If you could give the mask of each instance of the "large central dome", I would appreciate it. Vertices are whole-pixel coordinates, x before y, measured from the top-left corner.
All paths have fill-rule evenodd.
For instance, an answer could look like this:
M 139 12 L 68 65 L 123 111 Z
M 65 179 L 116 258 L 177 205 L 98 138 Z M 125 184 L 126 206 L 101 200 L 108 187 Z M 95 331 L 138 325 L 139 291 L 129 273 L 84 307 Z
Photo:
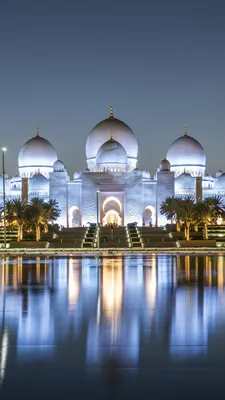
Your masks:
M 204 175 L 206 161 L 206 157 L 204 149 L 200 143 L 195 139 L 187 134 L 186 126 L 185 128 L 184 135 L 175 140 L 171 145 L 168 150 L 166 155 L 166 159 L 170 162 L 171 166 L 171 170 L 174 171 L 176 176 L 184 172 L 188 172 L 193 176 L 201 175 L 200 176 Z
M 96 159 L 96 166 L 98 170 L 100 170 L 99 169 L 103 171 L 107 170 L 114 171 L 126 171 L 127 167 L 127 157 L 126 152 L 122 145 L 116 141 L 111 137 L 110 140 L 103 144 L 98 151 Z
M 113 139 L 122 145 L 126 152 L 128 160 L 128 165 L 131 170 L 135 168 L 136 166 L 138 154 L 138 145 L 137 140 L 135 135 L 128 125 L 122 121 L 114 117 L 113 114 L 112 107 L 110 110 L 110 116 L 106 119 L 97 124 L 92 130 L 87 139 L 86 146 L 86 155 L 88 166 L 92 171 L 96 165 L 96 159 L 98 151 L 103 144 L 108 141 L 112 133 Z
M 39 135 L 39 130 L 37 130 L 36 136 L 31 138 L 24 144 L 19 153 L 18 160 L 19 170 L 20 176 L 25 176 L 30 177 L 37 173 L 40 173 L 48 177 L 49 172 L 53 172 L 53 165 L 58 158 L 56 151 L 51 143 L 47 140 Z

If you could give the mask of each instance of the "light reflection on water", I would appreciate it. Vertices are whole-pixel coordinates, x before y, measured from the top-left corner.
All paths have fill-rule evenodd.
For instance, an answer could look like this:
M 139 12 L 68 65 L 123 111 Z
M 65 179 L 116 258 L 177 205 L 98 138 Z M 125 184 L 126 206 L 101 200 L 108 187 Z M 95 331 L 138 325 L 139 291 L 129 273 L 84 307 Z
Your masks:
M 9 391 L 12 376 L 16 385 L 27 384 L 27 380 L 35 382 L 37 378 L 34 368 L 39 366 L 38 378 L 40 385 L 53 373 L 56 381 L 67 379 L 67 387 L 73 385 L 75 379 L 70 370 L 76 370 L 84 387 L 93 374 L 97 380 L 105 377 L 103 372 L 111 365 L 114 370 L 123 369 L 139 379 L 143 378 L 142 383 L 147 380 L 146 371 L 155 371 L 159 368 L 166 368 L 167 372 L 178 366 L 186 367 L 191 365 L 200 368 L 213 366 L 224 370 L 225 354 L 225 256 L 177 256 L 169 255 L 133 256 L 105 258 L 45 257 L 1 257 L 0 275 L 0 385 Z M 48 366 L 47 378 L 45 372 Z

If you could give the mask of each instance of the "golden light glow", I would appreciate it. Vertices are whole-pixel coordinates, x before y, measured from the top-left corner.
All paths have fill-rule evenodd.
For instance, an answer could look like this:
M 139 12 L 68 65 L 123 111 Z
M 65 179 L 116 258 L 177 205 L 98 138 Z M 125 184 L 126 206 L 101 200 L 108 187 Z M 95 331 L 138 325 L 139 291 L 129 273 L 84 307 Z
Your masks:
M 157 284 L 156 269 L 156 257 L 157 256 L 153 255 L 151 261 L 151 266 L 146 268 L 145 273 L 145 277 L 146 293 L 147 301 L 150 308 L 154 308 L 155 307 L 156 295 Z
M 40 257 L 36 257 L 36 279 L 39 284 L 40 282 Z
M 189 281 L 190 281 L 190 256 L 185 256 L 185 272 L 186 280 Z
M 121 308 L 122 304 L 123 292 L 123 276 L 122 259 L 118 258 L 103 258 L 102 279 L 102 303 L 103 311 L 107 316 L 111 322 L 111 335 L 112 341 L 116 337 L 119 330 L 119 324 Z
M 217 271 L 218 275 L 217 280 L 219 292 L 222 292 L 223 288 L 224 281 L 223 264 L 223 256 L 219 255 L 221 256 L 218 256 L 218 273 Z
M 75 307 L 78 301 L 80 290 L 80 270 L 79 265 L 75 265 L 77 264 L 73 258 L 69 258 L 68 273 L 68 300 L 71 307 Z

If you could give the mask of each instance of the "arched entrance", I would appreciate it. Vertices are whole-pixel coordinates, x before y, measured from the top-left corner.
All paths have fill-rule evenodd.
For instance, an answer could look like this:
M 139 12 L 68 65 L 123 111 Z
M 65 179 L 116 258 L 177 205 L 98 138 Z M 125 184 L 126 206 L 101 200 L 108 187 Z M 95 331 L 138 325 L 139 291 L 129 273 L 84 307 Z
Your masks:
M 118 213 L 117 211 L 113 210 L 109 210 L 105 215 L 103 219 L 103 225 L 109 225 L 113 224 L 119 226 L 121 225 L 121 218 Z
M 76 206 L 72 206 L 69 210 L 69 227 L 77 227 L 81 226 L 81 216 L 80 209 Z
M 143 222 L 145 226 L 155 226 L 156 222 L 156 215 L 155 208 L 153 206 L 149 205 L 145 208 L 143 218 Z
M 109 225 L 114 224 L 120 226 L 122 223 L 122 205 L 120 201 L 117 197 L 113 196 L 108 196 L 103 202 L 102 207 L 103 213 L 102 224 L 105 225 Z

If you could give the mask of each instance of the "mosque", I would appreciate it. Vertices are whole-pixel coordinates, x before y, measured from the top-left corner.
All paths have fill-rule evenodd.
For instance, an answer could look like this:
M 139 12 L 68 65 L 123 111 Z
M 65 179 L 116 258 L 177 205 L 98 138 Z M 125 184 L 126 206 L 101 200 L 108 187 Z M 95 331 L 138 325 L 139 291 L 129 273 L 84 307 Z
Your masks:
M 166 158 L 161 161 L 155 175 L 152 178 L 147 170 L 142 171 L 137 168 L 138 156 L 138 142 L 135 134 L 127 124 L 114 116 L 111 106 L 109 117 L 100 122 L 92 129 L 87 138 L 86 145 L 86 155 L 87 169 L 75 172 L 72 180 L 69 176 L 63 162 L 59 160 L 56 150 L 48 140 L 41 136 L 38 129 L 36 135 L 27 141 L 20 150 L 18 158 L 18 175 L 10 178 L 5 173 L 5 187 L 6 199 L 21 198 L 23 182 L 27 182 L 28 199 L 39 197 L 45 200 L 56 199 L 61 210 L 61 216 L 57 222 L 61 225 L 69 227 L 80 226 L 98 222 L 102 225 L 113 223 L 120 225 L 136 222 L 140 225 L 164 225 L 167 221 L 160 213 L 160 205 L 167 196 L 194 196 L 199 199 L 209 196 L 218 195 L 225 198 L 225 173 L 218 171 L 215 177 L 205 173 L 206 159 L 204 148 L 196 139 L 188 135 L 186 127 L 184 130 L 184 134 L 174 141 L 166 152 Z M 0 175 L 0 200 L 3 205 L 3 176 Z

